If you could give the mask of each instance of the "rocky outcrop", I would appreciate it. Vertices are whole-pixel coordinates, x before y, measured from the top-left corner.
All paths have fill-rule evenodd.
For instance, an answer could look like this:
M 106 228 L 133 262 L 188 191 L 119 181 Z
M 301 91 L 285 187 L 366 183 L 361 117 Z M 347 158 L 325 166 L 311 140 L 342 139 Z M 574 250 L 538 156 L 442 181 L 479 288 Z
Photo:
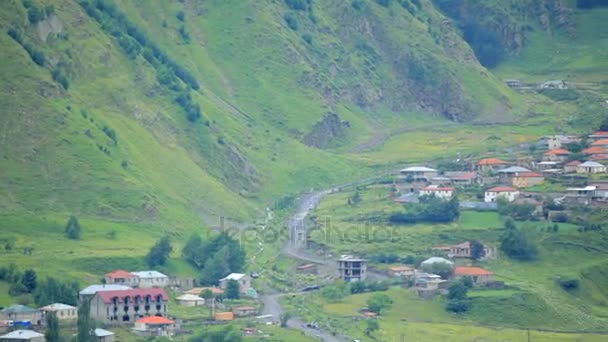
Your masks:
M 316 123 L 312 129 L 303 139 L 303 143 L 309 146 L 323 149 L 328 147 L 337 139 L 344 136 L 346 128 L 350 126 L 347 122 L 343 122 L 337 114 L 333 113 L 329 113 L 324 116 L 322 120 Z

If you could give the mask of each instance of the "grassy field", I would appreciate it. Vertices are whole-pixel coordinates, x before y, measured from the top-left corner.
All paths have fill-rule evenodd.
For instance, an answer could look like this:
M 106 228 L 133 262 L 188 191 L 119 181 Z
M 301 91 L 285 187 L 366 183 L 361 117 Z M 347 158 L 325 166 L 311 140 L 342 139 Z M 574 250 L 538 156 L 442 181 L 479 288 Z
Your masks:
M 548 233 L 541 230 L 549 223 L 539 222 L 519 222 L 520 228 L 528 232 L 540 246 L 540 258 L 532 262 L 515 262 L 502 255 L 498 258 L 480 262 L 480 266 L 495 272 L 497 278 L 513 288 L 499 291 L 472 291 L 473 309 L 465 315 L 455 315 L 446 313 L 440 299 L 429 301 L 417 299 L 410 292 L 399 293 L 391 292 L 391 297 L 397 304 L 390 310 L 395 316 L 408 321 L 424 322 L 428 321 L 496 327 L 527 328 L 588 332 L 605 331 L 606 321 L 606 292 L 591 284 L 604 282 L 608 265 L 604 256 L 607 250 L 606 233 L 580 233 L 574 224 L 559 224 L 559 233 Z M 408 255 L 431 256 L 430 247 L 475 239 L 497 247 L 503 221 L 495 212 L 463 211 L 459 220 L 451 224 L 434 225 L 422 224 L 391 226 L 379 219 L 403 207 L 387 198 L 391 188 L 371 188 L 359 189 L 362 200 L 358 205 L 347 205 L 347 199 L 353 196 L 354 191 L 332 194 L 324 199 L 315 214 L 319 222 L 330 229 L 315 231 L 312 236 L 313 240 L 335 254 L 353 253 L 365 257 L 372 257 L 381 253 L 389 253 L 404 257 Z M 353 296 L 338 304 L 326 304 L 325 309 L 331 315 L 341 312 L 346 315 L 354 314 L 357 308 L 364 306 L 365 297 Z M 558 278 L 578 278 L 581 285 L 578 291 L 566 292 L 557 285 Z M 387 330 L 394 329 L 394 323 L 387 324 Z M 374 265 L 382 269 L 389 265 Z M 322 300 L 315 305 L 323 305 Z M 567 339 L 570 335 L 559 337 Z

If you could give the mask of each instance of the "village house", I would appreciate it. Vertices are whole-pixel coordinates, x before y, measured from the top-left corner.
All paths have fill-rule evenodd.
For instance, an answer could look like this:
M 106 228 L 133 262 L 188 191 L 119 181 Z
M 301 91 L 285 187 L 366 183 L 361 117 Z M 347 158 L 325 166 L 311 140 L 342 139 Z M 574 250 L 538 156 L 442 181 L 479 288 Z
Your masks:
M 608 154 L 608 150 L 602 147 L 597 146 L 593 146 L 583 150 L 582 153 L 583 153 L 589 156 L 599 155 Z
M 576 142 L 580 142 L 580 138 L 575 136 L 561 135 L 555 135 L 551 136 L 546 136 L 541 138 L 539 142 L 539 147 L 544 150 L 549 150 L 558 149 L 567 144 Z
M 441 199 L 449 199 L 453 197 L 454 189 L 450 187 L 440 187 L 432 185 L 427 187 L 420 189 L 419 195 L 422 196 L 434 196 Z
M 175 327 L 175 322 L 167 318 L 159 316 L 149 316 L 136 320 L 134 326 L 133 331 L 140 336 L 173 336 Z
M 577 173 L 584 174 L 589 174 L 606 173 L 606 166 L 597 162 L 593 161 L 587 161 L 577 166 Z
M 543 153 L 543 161 L 551 161 L 562 162 L 566 161 L 568 157 L 571 153 L 568 151 L 564 149 L 553 149 Z
M 441 289 L 446 289 L 449 283 L 445 280 L 441 279 L 439 275 L 432 274 L 421 272 L 423 273 L 416 273 L 415 277 L 414 286 L 414 290 L 417 295 L 423 298 L 429 298 L 434 296 L 439 293 Z
M 608 150 L 608 138 L 603 138 L 605 139 L 600 139 L 595 141 L 590 144 L 590 147 L 599 147 L 603 149 L 604 149 L 604 151 Z
M 584 187 L 574 187 L 568 188 L 566 189 L 568 196 L 573 197 L 585 197 L 592 198 L 595 192 L 596 188 L 597 187 L 592 185 L 588 185 Z
M 604 183 L 600 183 L 602 184 L 597 184 L 591 185 L 595 187 L 594 194 L 593 192 L 592 198 L 599 201 L 607 201 L 608 199 L 608 184 Z
M 542 162 L 535 163 L 534 167 L 535 166 L 538 169 L 544 172 L 548 170 L 560 169 L 559 168 L 559 167 L 561 163 L 560 162 L 552 161 L 540 161 Z
M 94 331 L 95 341 L 98 342 L 114 342 L 115 340 L 115 334 L 112 332 L 104 329 L 98 328 L 97 327 Z
M 506 183 L 510 183 L 512 178 L 517 176 L 523 173 L 531 172 L 532 171 L 528 169 L 520 166 L 512 166 L 507 168 L 499 170 L 497 172 L 499 176 L 499 180 L 502 182 Z
M 44 335 L 35 331 L 31 330 L 15 330 L 11 332 L 4 335 L 0 336 L 0 342 L 22 342 L 26 341 L 33 342 L 45 342 L 46 340 Z
M 515 187 L 521 188 L 530 187 L 538 185 L 543 184 L 545 179 L 543 175 L 539 173 L 533 172 L 524 172 L 512 178 L 511 184 Z
M 454 186 L 466 186 L 471 185 L 478 184 L 482 183 L 482 178 L 475 172 L 446 172 L 445 175 Z
M 97 285 L 91 285 L 87 287 L 79 292 L 79 298 L 81 302 L 85 300 L 93 297 L 97 292 L 110 291 L 117 291 L 133 289 L 129 286 L 123 285 L 115 285 L 99 284 Z
M 205 301 L 205 299 L 193 294 L 186 294 L 188 293 L 176 297 L 176 301 L 178 305 L 184 306 L 191 307 L 202 305 L 204 305 Z
M 234 280 L 238 282 L 240 290 L 241 293 L 246 294 L 248 293 L 250 288 L 251 288 L 251 279 L 248 275 L 240 273 L 232 273 L 227 276 L 219 280 L 220 287 L 225 290 L 229 281 Z
M 434 264 L 443 263 L 453 266 L 454 263 L 453 262 L 441 257 L 431 257 L 425 260 L 421 263 L 421 267 L 430 266 L 431 266 Z
M 42 319 L 44 320 L 46 316 L 50 312 L 54 312 L 58 320 L 63 321 L 76 320 L 78 316 L 78 308 L 74 306 L 69 305 L 60 303 L 53 303 L 55 304 L 48 305 L 40 308 L 41 314 Z
M 415 272 L 415 269 L 407 266 L 392 266 L 394 267 L 389 267 L 388 271 L 391 276 L 394 277 L 409 277 L 414 276 Z
M 514 201 L 519 195 L 520 193 L 518 189 L 506 186 L 498 186 L 485 191 L 484 202 L 496 202 L 500 198 L 504 199 L 510 202 Z
M 169 285 L 169 277 L 163 273 L 153 270 L 144 271 L 132 272 L 137 278 L 138 287 L 142 288 L 165 287 Z
M 14 321 L 29 322 L 34 325 L 41 325 L 41 312 L 38 310 L 27 306 L 16 304 L 0 310 L 0 320 L 7 320 Z
M 367 276 L 367 260 L 349 255 L 342 255 L 340 259 L 337 260 L 338 266 L 339 278 L 346 282 L 357 281 L 361 281 L 366 280 Z
M 232 312 L 216 312 L 214 316 L 215 321 L 230 321 L 234 320 L 234 313 Z
M 576 160 L 572 161 L 571 161 L 565 164 L 563 169 L 565 173 L 576 173 L 577 171 L 577 167 L 583 162 Z
M 125 285 L 133 287 L 138 285 L 138 279 L 136 275 L 127 271 L 119 269 L 120 270 L 115 270 L 104 275 L 105 284 L 112 284 Z
M 497 170 L 504 167 L 509 164 L 505 161 L 499 159 L 493 158 L 486 158 L 478 161 L 477 166 L 477 170 L 484 172 L 496 171 Z
M 259 310 L 255 307 L 251 306 L 237 306 L 232 309 L 233 312 L 235 316 L 240 317 L 256 315 L 258 311 Z
M 444 252 L 451 258 L 472 258 L 471 244 L 469 241 L 465 241 L 457 245 L 453 245 L 435 246 L 431 248 L 434 250 L 440 250 Z M 489 246 L 483 245 L 484 253 L 483 259 L 494 258 L 496 253 L 495 248 Z
M 420 166 L 413 166 L 415 167 L 410 167 L 400 170 L 400 179 L 401 179 L 407 182 L 412 181 L 416 182 L 417 181 L 421 181 L 428 182 L 434 177 L 438 176 L 438 171 L 434 169 L 426 167 Z
M 185 294 L 191 294 L 199 296 L 205 291 L 207 290 L 211 291 L 212 295 L 215 296 L 222 295 L 224 292 L 224 290 L 218 287 L 197 287 L 199 288 L 194 288 L 185 292 Z
M 476 267 L 456 267 L 454 270 L 454 277 L 457 279 L 467 276 L 472 278 L 474 284 L 484 284 L 495 280 L 494 277 L 494 273 L 491 272 L 482 268 Z
M 111 324 L 130 323 L 140 318 L 153 315 L 160 316 L 166 316 L 168 313 L 168 304 L 169 298 L 166 292 L 161 288 L 149 288 L 145 289 L 135 289 L 115 291 L 109 291 L 97 292 L 92 299 L 90 303 L 90 317 L 102 323 Z
M 597 131 L 588 136 L 590 140 L 608 139 L 608 131 Z

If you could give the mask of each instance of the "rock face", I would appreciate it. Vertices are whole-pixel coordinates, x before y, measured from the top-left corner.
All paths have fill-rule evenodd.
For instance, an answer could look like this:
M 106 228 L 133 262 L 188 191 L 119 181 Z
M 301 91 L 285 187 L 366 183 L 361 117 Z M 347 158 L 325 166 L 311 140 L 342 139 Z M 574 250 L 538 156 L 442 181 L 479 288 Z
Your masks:
M 327 113 L 322 120 L 316 123 L 312 129 L 303 139 L 303 143 L 309 146 L 323 149 L 328 147 L 338 138 L 344 136 L 345 130 L 348 126 L 348 123 L 342 121 L 338 115 L 334 113 Z

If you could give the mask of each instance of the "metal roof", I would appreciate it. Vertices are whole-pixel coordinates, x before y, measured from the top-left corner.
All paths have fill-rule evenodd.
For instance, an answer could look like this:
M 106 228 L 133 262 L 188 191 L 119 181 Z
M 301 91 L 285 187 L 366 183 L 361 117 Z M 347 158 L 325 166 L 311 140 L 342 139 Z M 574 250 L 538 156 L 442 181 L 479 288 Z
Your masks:
M 0 311 L 0 312 L 8 314 L 15 313 L 34 313 L 39 311 L 35 309 L 27 306 L 17 304 L 5 308 L 1 310 Z
M 400 170 L 400 172 L 437 172 L 437 170 L 435 169 L 430 168 L 421 166 L 413 166 L 415 167 L 410 167 Z
M 109 284 L 101 284 L 97 285 L 91 285 L 80 291 L 80 295 L 93 295 L 97 293 L 97 292 L 110 291 L 114 291 L 127 290 L 131 289 L 131 287 L 123 285 Z
M 0 336 L 0 339 L 13 340 L 29 340 L 33 338 L 39 338 L 44 336 L 45 335 L 39 333 L 32 330 L 16 330 L 7 334 Z

